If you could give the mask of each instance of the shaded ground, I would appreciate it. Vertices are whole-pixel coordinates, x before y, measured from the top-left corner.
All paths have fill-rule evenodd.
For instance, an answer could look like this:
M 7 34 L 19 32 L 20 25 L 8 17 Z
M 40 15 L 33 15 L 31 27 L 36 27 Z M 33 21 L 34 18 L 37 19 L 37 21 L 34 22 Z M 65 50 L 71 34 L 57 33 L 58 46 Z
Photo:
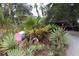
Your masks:
M 51 43 L 48 39 L 44 39 L 44 41 L 43 39 L 41 43 L 45 44 L 45 48 L 39 51 L 34 54 L 36 56 L 48 56 L 48 50 L 49 52 L 48 48 L 49 49 L 51 45 Z
M 69 37 L 68 42 L 69 47 L 67 51 L 67 53 L 66 51 L 67 56 L 79 56 L 79 32 L 70 31 L 68 32 L 69 34 L 68 39 Z
M 44 49 L 39 51 L 35 53 L 35 56 L 48 56 L 48 49 L 46 48 Z

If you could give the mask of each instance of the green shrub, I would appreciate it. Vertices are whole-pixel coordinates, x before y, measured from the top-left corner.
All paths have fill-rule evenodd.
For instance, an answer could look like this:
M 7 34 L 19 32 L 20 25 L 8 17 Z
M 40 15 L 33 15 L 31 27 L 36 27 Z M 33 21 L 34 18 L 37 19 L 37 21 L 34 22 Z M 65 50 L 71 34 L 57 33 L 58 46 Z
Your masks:
M 40 20 L 34 17 L 27 17 L 27 19 L 23 21 L 22 20 L 22 24 L 25 28 L 29 29 L 38 28 L 41 26 L 43 25 L 41 24 L 43 24 L 41 20 L 43 19 L 40 19 Z
M 14 34 L 10 33 L 9 33 L 3 37 L 2 42 L 0 46 L 1 48 L 0 49 L 0 53 L 5 54 L 6 56 L 6 54 L 9 50 L 14 49 L 18 47 L 18 45 L 15 39 Z
M 35 25 L 37 20 L 31 17 L 28 17 L 24 22 L 23 20 L 23 24 L 24 24 L 26 28 L 31 28 Z
M 3 11 L 1 7 L 0 8 L 0 25 L 3 25 L 4 23 L 3 15 Z
M 31 56 L 32 55 L 33 56 L 35 52 L 39 51 L 39 50 L 43 49 L 44 45 L 43 44 L 31 45 L 30 45 L 29 49 L 27 49 L 24 47 L 23 49 L 19 49 L 18 46 L 18 45 L 15 39 L 13 34 L 11 33 L 12 34 L 7 34 L 7 36 L 4 36 L 2 44 L 2 48 L 0 49 L 1 51 L 1 53 L 7 54 L 9 56 L 28 56 L 26 55 Z
M 18 48 L 14 49 L 8 50 L 7 54 L 9 55 L 7 56 L 25 56 L 26 55 L 26 51 L 22 50 L 24 49 L 19 49 Z
M 53 50 L 49 49 L 48 54 L 48 56 L 54 56 Z
M 14 34 L 10 33 L 6 35 L 5 35 L 3 39 L 2 38 L 3 41 L 2 46 L 8 49 L 12 49 L 18 47 L 18 45 L 15 39 Z
M 52 43 L 50 51 L 52 51 L 52 52 L 54 56 L 57 56 L 62 55 L 60 56 L 65 55 L 65 53 L 67 46 L 67 39 L 66 41 L 67 37 L 65 31 L 61 28 L 57 28 L 59 29 L 55 30 L 51 33 L 50 40 Z
M 30 45 L 29 49 L 27 49 L 27 54 L 25 55 L 29 56 L 33 56 L 35 52 L 36 52 L 44 48 L 44 45 L 43 44 L 39 44 L 37 45 Z

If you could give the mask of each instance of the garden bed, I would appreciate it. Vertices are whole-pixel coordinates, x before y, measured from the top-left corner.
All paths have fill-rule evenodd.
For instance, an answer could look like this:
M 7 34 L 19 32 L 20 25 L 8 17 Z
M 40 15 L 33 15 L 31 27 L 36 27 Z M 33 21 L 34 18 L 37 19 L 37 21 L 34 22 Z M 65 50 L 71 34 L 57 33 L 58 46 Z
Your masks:
M 3 29 L 3 33 L 5 33 L 3 37 L 1 39 L 2 41 L 0 47 L 1 47 L 0 50 L 0 55 L 13 56 L 60 56 L 65 55 L 65 52 L 67 48 L 67 44 L 66 39 L 67 39 L 65 34 L 66 34 L 64 30 L 61 28 L 57 26 L 52 24 L 53 25 L 47 24 L 47 25 L 43 23 L 40 21 L 40 22 L 36 19 L 32 18 L 28 19 L 25 21 L 24 19 L 22 22 L 22 24 L 21 24 L 17 26 L 16 26 L 12 24 L 12 26 L 10 23 L 9 27 L 5 27 L 4 25 Z M 21 31 L 25 31 L 26 33 L 26 37 L 22 42 L 22 46 L 24 47 L 20 48 L 19 48 L 18 44 L 15 38 L 15 33 L 19 32 Z M 37 43 L 34 43 L 32 40 L 36 38 L 37 39 L 38 39 Z M 38 23 L 36 22 L 38 21 Z M 12 27 L 13 25 L 13 29 Z

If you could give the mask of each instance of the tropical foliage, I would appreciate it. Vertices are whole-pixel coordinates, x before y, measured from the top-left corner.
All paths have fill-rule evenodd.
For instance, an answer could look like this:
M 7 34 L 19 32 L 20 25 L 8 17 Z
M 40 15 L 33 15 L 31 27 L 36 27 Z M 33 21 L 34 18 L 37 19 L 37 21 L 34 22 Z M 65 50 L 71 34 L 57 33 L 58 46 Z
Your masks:
M 51 52 L 52 50 L 53 54 L 53 55 L 57 56 L 61 55 L 65 55 L 65 54 L 64 50 L 65 52 L 67 48 L 67 42 L 66 38 L 67 40 L 67 35 L 63 30 L 62 28 L 58 28 L 58 30 L 53 31 L 51 34 L 50 39 L 52 43 L 52 45 L 50 49 Z
M 35 4 L 35 7 L 38 14 L 38 17 L 30 16 L 25 17 L 25 20 L 23 17 L 21 21 L 18 17 L 18 19 L 16 19 L 17 25 L 15 24 L 13 18 L 12 20 L 12 16 L 9 17 L 9 16 L 5 19 L 4 20 L 2 9 L 0 9 L 0 26 L 2 26 L 3 31 L 4 35 L 2 39 L 1 37 L 0 46 L 0 55 L 16 56 L 31 56 L 36 55 L 34 54 L 45 49 L 47 49 L 47 55 L 52 56 L 52 55 L 55 56 L 65 55 L 65 51 L 67 47 L 66 37 L 66 33 L 63 29 L 58 26 L 54 24 L 49 23 L 47 24 L 46 25 L 45 21 L 49 21 L 50 19 L 51 18 L 52 18 L 52 14 L 48 14 L 48 15 L 46 19 L 48 20 L 46 20 L 43 18 L 39 18 L 40 16 L 37 8 L 38 8 L 37 4 Z M 17 40 L 16 42 L 15 38 L 15 33 L 20 32 L 20 31 L 24 31 L 26 32 L 26 36 L 25 40 L 22 41 L 22 44 L 23 46 L 21 50 L 18 46 Z M 50 13 L 53 12 L 55 13 L 54 14 L 56 15 L 56 19 L 58 19 L 62 17 L 64 17 L 64 15 L 60 17 L 58 16 L 62 13 L 58 12 L 63 10 L 59 8 L 59 7 L 51 11 L 47 11 Z M 24 14 L 19 13 L 16 14 L 24 15 L 25 14 L 24 11 L 24 9 L 26 9 L 27 11 L 25 11 L 26 13 L 27 12 L 29 15 L 30 11 L 28 12 L 29 9 L 27 10 L 23 4 L 17 4 L 17 6 L 19 6 L 23 7 L 22 10 L 22 12 Z M 31 40 L 30 41 L 30 37 L 32 39 L 37 38 L 38 40 L 37 44 L 33 44 Z M 27 43 L 28 41 L 28 46 L 29 46 L 27 49 Z M 43 10 L 41 10 L 42 12 L 43 14 Z M 64 6 L 59 5 L 62 7 Z M 19 7 L 16 8 L 20 9 Z M 51 15 L 50 18 L 49 16 L 50 15 Z M 41 7 L 42 9 L 42 4 Z M 58 11 L 56 10 L 60 10 Z M 57 12 L 55 12 L 53 11 L 55 11 Z M 45 16 L 44 14 L 43 16 Z M 18 22 L 19 21 L 21 22 Z

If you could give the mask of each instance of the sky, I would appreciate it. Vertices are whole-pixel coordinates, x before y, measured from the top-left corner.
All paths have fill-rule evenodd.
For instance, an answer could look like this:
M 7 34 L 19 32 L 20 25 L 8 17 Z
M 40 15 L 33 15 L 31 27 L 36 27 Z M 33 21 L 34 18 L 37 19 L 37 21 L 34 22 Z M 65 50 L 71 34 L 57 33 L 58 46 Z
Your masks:
M 36 3 L 29 3 L 27 4 L 32 5 L 33 8 L 31 12 L 32 12 L 34 16 L 38 16 L 35 8 L 34 9 L 34 4 Z M 41 17 L 42 17 L 42 13 L 40 9 L 40 3 L 37 3 L 38 7 L 38 10 Z M 45 3 L 42 5 L 47 5 L 49 3 Z M 4 7 L 4 4 L 1 5 Z
M 35 8 L 34 7 L 34 3 L 28 3 L 31 4 L 33 7 L 32 12 L 34 16 L 38 16 Z M 39 7 L 40 7 L 40 3 L 37 3 L 38 7 L 38 10 L 41 17 L 42 17 L 42 15 L 41 11 Z M 44 3 L 44 5 L 47 5 L 49 3 Z

